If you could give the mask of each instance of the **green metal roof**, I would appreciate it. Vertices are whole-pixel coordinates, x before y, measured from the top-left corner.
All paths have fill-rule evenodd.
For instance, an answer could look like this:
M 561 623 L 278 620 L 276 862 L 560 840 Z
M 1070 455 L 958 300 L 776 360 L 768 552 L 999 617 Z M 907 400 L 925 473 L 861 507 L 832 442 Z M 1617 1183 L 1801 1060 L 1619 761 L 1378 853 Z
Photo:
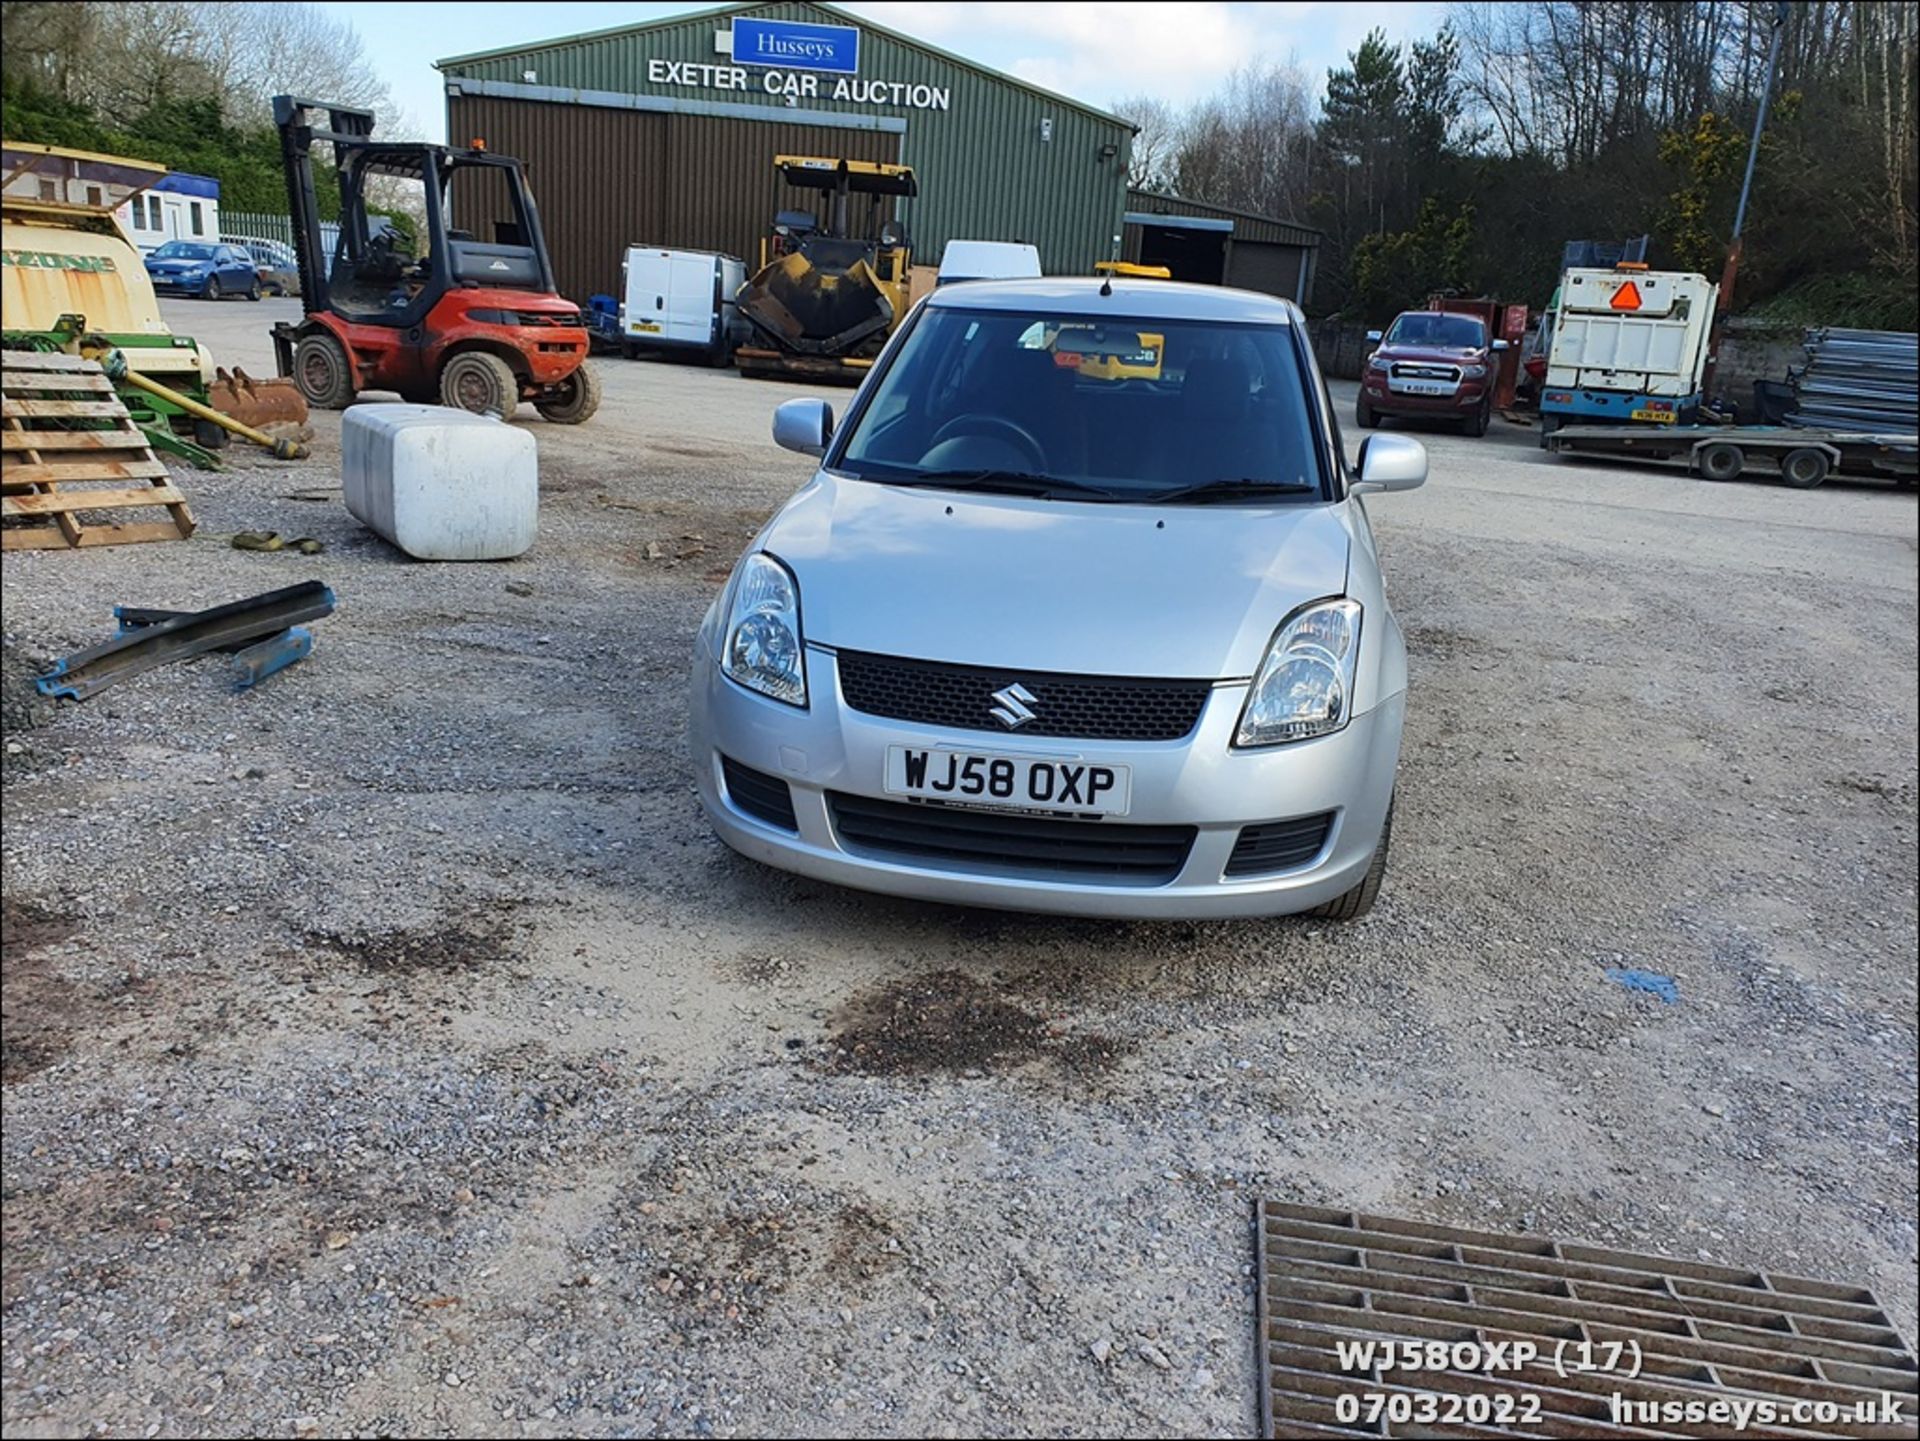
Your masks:
M 1139 134 L 1139 127 L 1124 118 L 986 66 L 830 4 L 809 0 L 808 7 L 825 15 L 825 23 L 840 24 L 873 31 L 897 43 L 989 79 L 1035 93 L 1099 119 Z M 569 45 L 677 26 L 693 21 L 750 14 L 776 7 L 764 3 L 723 5 L 524 44 L 448 57 L 433 62 L 436 69 L 551 50 Z

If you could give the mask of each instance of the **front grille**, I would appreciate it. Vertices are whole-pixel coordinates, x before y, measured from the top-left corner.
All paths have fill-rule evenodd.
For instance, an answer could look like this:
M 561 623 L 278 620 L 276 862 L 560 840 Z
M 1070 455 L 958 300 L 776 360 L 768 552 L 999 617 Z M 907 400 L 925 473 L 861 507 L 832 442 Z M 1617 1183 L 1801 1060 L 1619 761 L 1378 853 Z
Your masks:
M 1225 869 L 1226 877 L 1240 877 L 1281 872 L 1305 864 L 1318 855 L 1325 845 L 1334 816 L 1330 812 L 1316 815 L 1243 827 Z
M 1461 373 L 1459 368 L 1451 365 L 1423 363 L 1395 363 L 1391 368 L 1391 374 L 1398 378 L 1431 380 L 1448 382 L 1459 381 Z
M 1169 883 L 1182 870 L 1196 835 L 1196 827 L 1050 819 L 928 804 L 899 803 L 829 792 L 830 809 L 843 846 L 850 850 L 967 870 L 994 867 L 1072 879 L 1145 886 Z
M 999 669 L 931 662 L 843 650 L 837 653 L 842 696 L 851 709 L 872 715 L 950 728 L 1002 732 L 1009 728 L 993 716 L 996 692 L 1018 684 L 1034 699 L 1025 703 L 1035 718 L 1018 728 L 1018 734 L 1103 740 L 1166 741 L 1186 737 L 1197 724 L 1211 687 L 1211 681 L 1096 676 Z
M 763 822 L 797 833 L 798 829 L 789 786 L 786 782 L 722 756 L 722 771 L 729 799 L 737 809 Z

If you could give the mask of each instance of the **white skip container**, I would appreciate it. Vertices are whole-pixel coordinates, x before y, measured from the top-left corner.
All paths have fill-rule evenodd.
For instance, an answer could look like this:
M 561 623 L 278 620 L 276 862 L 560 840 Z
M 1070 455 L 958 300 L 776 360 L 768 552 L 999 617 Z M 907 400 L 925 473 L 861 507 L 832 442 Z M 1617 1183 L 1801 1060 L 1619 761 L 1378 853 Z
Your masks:
M 343 414 L 343 494 L 348 511 L 357 519 L 413 558 L 440 561 L 509 559 L 525 553 L 536 539 L 538 502 L 537 451 L 534 436 L 492 417 L 444 407 L 406 404 L 360 404 Z

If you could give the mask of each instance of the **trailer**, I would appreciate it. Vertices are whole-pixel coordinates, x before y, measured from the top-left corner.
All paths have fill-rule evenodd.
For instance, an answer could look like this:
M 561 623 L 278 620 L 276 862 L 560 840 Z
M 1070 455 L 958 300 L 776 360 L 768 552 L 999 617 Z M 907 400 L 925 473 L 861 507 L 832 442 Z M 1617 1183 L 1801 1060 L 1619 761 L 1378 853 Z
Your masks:
M 1544 438 L 1547 448 L 1564 455 L 1670 466 L 1712 481 L 1732 481 L 1746 475 L 1771 475 L 1797 490 L 1814 488 L 1832 476 L 1895 481 L 1911 487 L 1920 471 L 1920 435 L 1771 426 L 1730 427 L 1683 425 L 1637 427 L 1633 426 L 1564 426 Z

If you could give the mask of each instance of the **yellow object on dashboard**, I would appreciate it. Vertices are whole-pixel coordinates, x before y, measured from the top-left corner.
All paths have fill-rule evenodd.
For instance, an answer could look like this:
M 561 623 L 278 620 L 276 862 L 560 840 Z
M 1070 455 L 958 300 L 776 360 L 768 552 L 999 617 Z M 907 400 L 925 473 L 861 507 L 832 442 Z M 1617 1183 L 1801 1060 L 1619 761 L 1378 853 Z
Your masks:
M 1160 265 L 1147 265 L 1117 261 L 1099 261 L 1092 266 L 1096 274 L 1111 277 L 1157 279 L 1173 279 L 1170 268 Z

